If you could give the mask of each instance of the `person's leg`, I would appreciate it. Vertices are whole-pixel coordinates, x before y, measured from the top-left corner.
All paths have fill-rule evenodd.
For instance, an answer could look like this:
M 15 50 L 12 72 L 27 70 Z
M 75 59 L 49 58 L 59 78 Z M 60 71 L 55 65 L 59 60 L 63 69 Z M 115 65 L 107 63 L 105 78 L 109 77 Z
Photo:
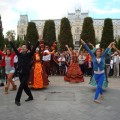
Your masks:
M 9 75 L 8 73 L 7 76 L 7 82 L 5 88 L 5 94 L 8 94 L 8 90 L 10 85 L 10 80 L 8 79 Z
M 15 84 L 13 80 L 12 79 L 14 75 L 14 73 L 10 73 L 8 77 L 9 80 L 13 87 L 15 86 Z
M 16 99 L 15 100 L 19 102 L 20 102 L 20 99 L 22 94 L 23 88 L 25 92 L 30 98 L 33 98 L 32 94 L 29 88 L 28 89 L 28 84 L 27 84 L 29 76 L 28 73 L 27 75 L 23 75 L 21 78 L 21 82 L 19 87 L 18 90 L 16 97 Z
M 114 63 L 113 74 L 114 77 L 116 77 L 117 70 L 116 67 L 116 63 Z
M 105 75 L 103 74 L 99 74 L 101 75 L 95 75 L 95 79 L 97 82 L 97 86 L 95 94 L 94 100 L 97 100 L 100 93 L 103 94 L 102 89 L 102 87 Z
M 119 64 L 117 64 L 116 67 L 116 71 L 117 73 L 116 74 L 118 78 L 119 75 Z
M 24 88 L 25 93 L 28 95 L 29 99 L 33 99 L 33 96 L 28 86 L 28 84 L 26 84 Z
M 20 97 L 21 99 L 22 92 L 24 88 L 24 83 L 25 85 L 24 81 L 25 83 L 25 78 L 23 74 L 19 74 L 20 84 L 20 85 L 17 92 L 16 96 L 15 101 L 20 102 Z

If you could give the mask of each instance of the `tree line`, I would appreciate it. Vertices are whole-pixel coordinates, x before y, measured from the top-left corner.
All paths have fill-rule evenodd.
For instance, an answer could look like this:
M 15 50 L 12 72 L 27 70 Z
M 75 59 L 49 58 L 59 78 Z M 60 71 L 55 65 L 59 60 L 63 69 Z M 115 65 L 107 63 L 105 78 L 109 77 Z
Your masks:
M 58 49 L 59 51 L 63 51 L 65 50 L 65 46 L 66 44 L 70 47 L 74 48 L 73 41 L 73 37 L 72 35 L 70 21 L 68 20 L 69 19 L 65 17 L 61 19 L 60 30 L 60 32 L 58 36 Z M 18 36 L 16 41 L 15 39 L 15 32 L 12 30 L 8 31 L 6 34 L 7 36 L 11 35 L 13 36 L 13 40 L 16 46 L 18 47 L 22 45 L 22 44 L 26 42 L 30 43 L 29 42 L 33 45 L 35 44 L 37 40 L 39 35 L 37 29 L 36 25 L 34 22 L 30 22 L 28 23 L 27 32 L 25 36 L 24 34 L 24 39 L 22 39 Z M 104 21 L 104 25 L 103 27 L 101 40 L 100 45 L 101 48 L 106 48 L 110 42 L 115 41 L 117 45 L 117 46 L 120 50 L 120 38 L 117 42 L 114 38 L 113 32 L 113 28 L 112 19 L 108 18 L 107 17 Z M 80 38 L 81 38 L 87 43 L 91 42 L 94 45 L 96 45 L 98 42 L 95 36 L 95 32 L 93 24 L 93 19 L 90 17 L 86 17 L 84 20 L 82 28 L 82 33 L 81 31 Z M 55 24 L 53 20 L 46 20 L 44 25 L 43 34 L 43 38 L 45 45 L 51 46 L 56 39 L 56 35 Z M 0 17 L 0 49 L 2 49 L 2 50 L 6 47 L 10 47 L 6 38 L 4 38 L 3 31 L 1 16 Z

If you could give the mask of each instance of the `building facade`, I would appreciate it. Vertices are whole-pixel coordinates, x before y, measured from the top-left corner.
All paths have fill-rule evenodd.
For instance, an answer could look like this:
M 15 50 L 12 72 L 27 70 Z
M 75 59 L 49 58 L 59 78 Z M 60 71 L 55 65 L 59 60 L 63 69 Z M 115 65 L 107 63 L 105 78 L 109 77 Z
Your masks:
M 74 13 L 68 13 L 68 14 L 67 18 L 69 19 L 71 25 L 71 29 L 73 37 L 73 43 L 76 48 L 79 46 L 80 35 L 82 31 L 82 27 L 84 20 L 84 18 L 89 16 L 89 13 L 88 12 L 84 13 L 80 12 L 82 11 L 78 9 L 74 11 L 76 12 Z M 20 18 L 18 22 L 17 29 L 17 34 L 20 38 L 24 39 L 24 35 L 26 35 L 27 28 L 28 22 L 28 16 L 26 15 L 20 15 Z M 95 32 L 96 39 L 99 41 L 101 40 L 102 32 L 104 24 L 104 19 L 94 19 L 93 17 L 93 24 Z M 119 37 L 120 39 L 120 19 L 112 19 L 113 25 L 114 34 L 114 38 L 118 39 Z M 43 32 L 44 24 L 46 20 L 32 20 L 30 21 L 35 23 L 39 34 L 43 34 Z M 60 25 L 61 19 L 54 19 L 56 31 L 56 37 L 58 41 L 58 36 L 60 32 Z

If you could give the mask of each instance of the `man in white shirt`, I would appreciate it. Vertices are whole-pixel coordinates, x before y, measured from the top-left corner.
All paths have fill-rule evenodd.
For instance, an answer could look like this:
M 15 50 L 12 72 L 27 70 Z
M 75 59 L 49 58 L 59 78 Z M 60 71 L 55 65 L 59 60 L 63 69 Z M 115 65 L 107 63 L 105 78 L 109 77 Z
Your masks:
M 66 62 L 64 55 L 62 54 L 60 54 L 60 56 L 58 60 L 59 62 L 59 69 L 60 75 L 65 75 L 65 70 L 66 72 L 65 65 L 65 60 Z
M 79 56 L 78 59 L 79 65 L 83 74 L 84 74 L 84 63 L 86 58 L 83 53 L 83 51 L 81 51 Z
M 115 51 L 113 59 L 114 65 L 114 75 L 112 76 L 116 77 L 119 77 L 119 69 L 120 57 L 117 51 L 116 53 Z
M 51 58 L 51 54 L 46 54 L 49 53 L 49 47 L 47 46 L 45 46 L 44 54 L 42 59 L 43 63 L 44 66 L 46 71 L 47 75 L 50 75 L 50 64 Z

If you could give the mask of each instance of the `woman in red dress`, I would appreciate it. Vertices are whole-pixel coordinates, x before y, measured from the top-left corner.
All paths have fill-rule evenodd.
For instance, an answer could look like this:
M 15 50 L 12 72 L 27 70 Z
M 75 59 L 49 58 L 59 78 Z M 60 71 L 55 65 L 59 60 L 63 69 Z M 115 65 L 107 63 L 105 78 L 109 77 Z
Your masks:
M 72 50 L 71 52 L 68 46 L 69 45 L 66 45 L 67 48 L 71 57 L 71 61 L 69 66 L 68 66 L 66 75 L 64 76 L 64 80 L 68 82 L 75 83 L 85 82 L 84 81 L 83 74 L 79 66 L 78 61 L 78 57 L 80 49 L 78 51 Z

